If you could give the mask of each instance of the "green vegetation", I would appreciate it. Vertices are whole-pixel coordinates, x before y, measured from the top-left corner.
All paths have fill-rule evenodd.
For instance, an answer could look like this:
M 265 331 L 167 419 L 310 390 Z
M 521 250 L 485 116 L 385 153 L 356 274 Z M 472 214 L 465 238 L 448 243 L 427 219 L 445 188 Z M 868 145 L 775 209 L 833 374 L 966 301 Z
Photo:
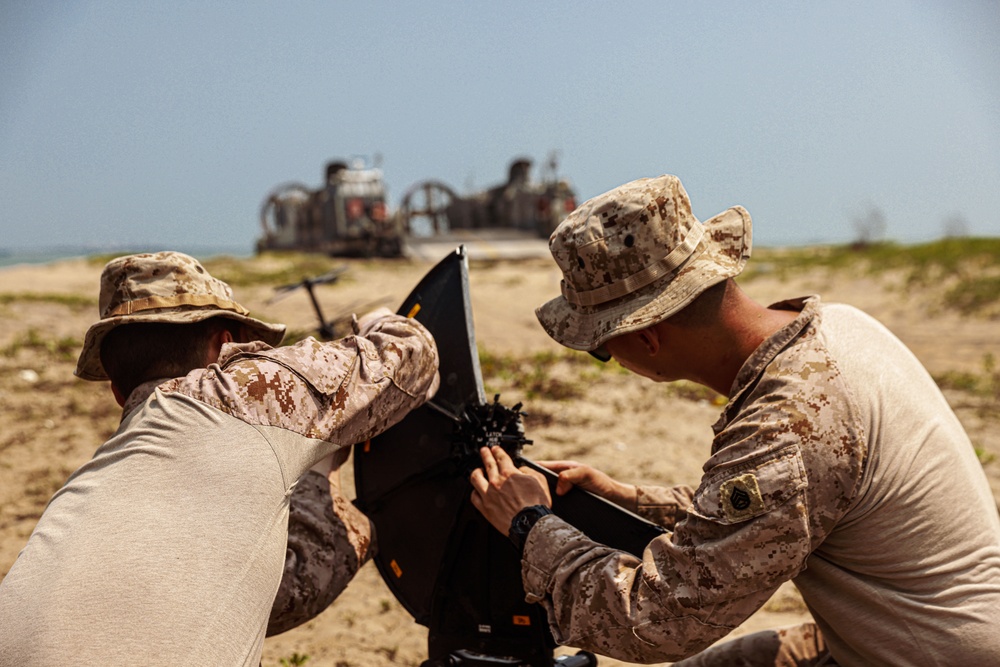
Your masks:
M 991 462 L 995 459 L 995 456 L 981 447 L 975 446 L 974 450 L 978 460 L 979 460 L 980 464 L 984 466 Z
M 954 238 L 913 245 L 902 245 L 892 242 L 873 243 L 861 246 L 849 245 L 777 249 L 765 248 L 755 252 L 755 263 L 771 263 L 775 269 L 796 269 L 813 268 L 818 266 L 836 269 L 853 269 L 865 263 L 872 273 L 890 269 L 908 269 L 916 281 L 926 275 L 925 281 L 935 272 L 948 273 L 959 273 L 967 270 L 970 263 L 980 267 L 985 266 L 1000 267 L 1000 238 Z
M 324 274 L 343 264 L 343 262 L 322 254 L 292 253 L 277 253 L 267 255 L 267 261 L 249 260 L 223 256 L 213 258 L 202 263 L 209 273 L 233 286 L 267 285 L 273 287 L 297 283 L 306 278 L 314 278 Z
M 0 305 L 8 305 L 20 303 L 52 303 L 66 306 L 78 310 L 90 308 L 96 309 L 98 304 L 97 298 L 68 294 L 44 293 L 1 293 L 0 298 Z
M 768 273 L 776 273 L 780 276 L 818 267 L 836 271 L 859 271 L 872 275 L 893 271 L 902 271 L 905 287 L 942 286 L 946 291 L 940 296 L 944 306 L 966 314 L 987 313 L 1000 303 L 1000 238 L 952 238 L 914 245 L 902 245 L 891 242 L 884 242 L 867 244 L 784 249 L 763 249 L 757 252 L 744 275 L 749 279 Z
M 997 417 L 1000 412 L 1000 369 L 993 354 L 988 353 L 983 357 L 981 373 L 961 372 L 948 372 L 933 376 L 940 389 L 959 392 L 963 399 L 955 407 L 973 411 L 982 419 L 995 425 Z M 995 460 L 995 453 L 974 442 L 974 451 L 981 464 L 985 466 Z M 949 402 L 955 404 L 950 397 Z
M 298 667 L 305 664 L 310 660 L 310 656 L 296 652 L 293 652 L 293 654 L 286 658 L 281 658 L 279 662 L 282 667 Z
M 951 371 L 935 375 L 934 380 L 943 391 L 949 389 L 965 392 L 979 398 L 987 399 L 995 405 L 1000 405 L 1000 369 L 997 365 L 997 361 L 992 353 L 987 353 L 982 359 L 982 373 Z
M 960 280 L 958 284 L 945 294 L 945 300 L 946 304 L 964 314 L 974 314 L 984 312 L 1000 300 L 1000 276 L 969 276 Z
M 209 273 L 233 286 L 247 286 L 260 285 L 275 286 L 297 283 L 307 277 L 316 277 L 322 275 L 343 264 L 342 260 L 318 253 L 270 252 L 267 255 L 253 258 L 243 258 L 221 255 L 206 259 L 201 262 Z M 129 251 L 122 251 L 111 254 L 92 255 L 87 258 L 87 262 L 92 265 L 102 266 L 112 259 L 133 253 Z
M 587 354 L 568 349 L 538 352 L 521 357 L 510 355 L 498 355 L 481 347 L 479 351 L 480 363 L 487 395 L 498 393 L 493 387 L 499 385 L 517 390 L 528 400 L 539 397 L 561 401 L 583 397 L 588 385 L 599 382 L 602 374 L 629 375 L 629 371 L 613 361 L 604 363 Z M 725 404 L 726 399 L 713 390 L 693 382 L 679 381 L 663 385 L 664 392 L 681 399 L 693 401 L 706 401 L 720 406 Z M 557 366 L 561 367 L 561 371 L 555 371 Z
M 566 400 L 583 396 L 585 384 L 592 381 L 606 368 L 614 368 L 618 365 L 606 365 L 586 354 L 571 350 L 538 352 L 524 357 L 516 357 L 512 355 L 497 355 L 480 347 L 479 356 L 487 395 L 498 393 L 490 387 L 495 384 L 509 385 L 523 393 L 527 400 L 539 396 L 556 400 Z M 572 369 L 572 379 L 565 380 L 554 377 L 553 368 L 558 365 L 564 365 Z
M 59 360 L 68 361 L 75 359 L 77 353 L 82 346 L 82 341 L 72 337 L 54 338 L 47 338 L 35 329 L 30 329 L 19 336 L 0 351 L 0 353 L 9 358 L 14 356 L 22 349 L 31 349 L 46 352 Z
M 520 357 L 512 355 L 498 355 L 481 347 L 479 351 L 480 363 L 487 395 L 498 393 L 491 386 L 500 385 L 518 390 L 528 400 L 537 397 L 559 400 L 569 400 L 583 396 L 588 385 L 598 382 L 602 374 L 629 375 L 629 371 L 613 361 L 604 363 L 587 354 L 568 349 L 540 352 Z M 711 389 L 690 381 L 679 381 L 663 384 L 664 392 L 681 399 L 693 401 L 706 401 L 720 406 L 725 404 L 726 399 Z M 555 371 L 557 366 L 561 367 L 561 371 Z
M 110 261 L 115 258 L 127 255 L 136 254 L 143 251 L 123 250 L 119 252 L 109 253 L 105 253 L 90 255 L 86 257 L 86 263 L 92 266 L 97 266 L 102 267 Z

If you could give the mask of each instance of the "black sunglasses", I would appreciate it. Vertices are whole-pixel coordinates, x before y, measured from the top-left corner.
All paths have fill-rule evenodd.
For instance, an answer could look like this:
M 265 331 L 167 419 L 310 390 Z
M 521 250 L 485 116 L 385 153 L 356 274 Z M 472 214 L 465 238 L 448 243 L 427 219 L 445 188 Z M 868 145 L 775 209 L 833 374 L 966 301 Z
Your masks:
M 590 355 L 602 362 L 608 362 L 612 358 L 611 355 L 603 345 L 601 345 L 593 350 L 587 351 Z

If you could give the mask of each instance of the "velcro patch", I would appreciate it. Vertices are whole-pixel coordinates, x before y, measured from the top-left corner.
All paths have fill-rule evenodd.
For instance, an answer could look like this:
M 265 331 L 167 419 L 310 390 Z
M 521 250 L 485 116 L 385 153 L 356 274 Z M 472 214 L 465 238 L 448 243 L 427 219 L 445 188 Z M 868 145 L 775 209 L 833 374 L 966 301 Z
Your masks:
M 765 508 L 756 477 L 753 473 L 747 473 L 730 479 L 722 483 L 720 487 L 720 504 L 726 516 L 729 521 L 739 521 L 757 515 Z

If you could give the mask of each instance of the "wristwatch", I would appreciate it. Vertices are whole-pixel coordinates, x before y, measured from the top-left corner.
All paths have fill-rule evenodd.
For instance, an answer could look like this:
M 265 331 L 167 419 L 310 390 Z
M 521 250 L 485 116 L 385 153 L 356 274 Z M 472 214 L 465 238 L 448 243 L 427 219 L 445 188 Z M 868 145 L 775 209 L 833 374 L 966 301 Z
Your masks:
M 526 507 L 517 513 L 511 522 L 508 536 L 520 554 L 523 554 L 525 543 L 529 533 L 537 521 L 542 517 L 548 515 L 553 514 L 552 510 L 544 505 L 540 504 Z

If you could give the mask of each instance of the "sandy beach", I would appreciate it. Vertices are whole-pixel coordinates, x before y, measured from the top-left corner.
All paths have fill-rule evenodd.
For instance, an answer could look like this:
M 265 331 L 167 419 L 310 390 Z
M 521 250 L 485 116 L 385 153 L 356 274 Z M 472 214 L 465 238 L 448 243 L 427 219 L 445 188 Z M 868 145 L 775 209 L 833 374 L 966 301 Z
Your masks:
M 586 461 L 625 481 L 661 484 L 696 483 L 710 446 L 711 428 L 724 401 L 691 385 L 654 385 L 614 367 L 580 363 L 546 336 L 535 320 L 534 307 L 558 293 L 559 273 L 548 259 L 473 261 L 470 279 L 476 333 L 483 358 L 487 394 L 500 393 L 505 404 L 525 403 L 525 432 L 534 442 L 527 454 L 533 459 L 570 458 Z M 120 414 L 107 385 L 77 381 L 72 374 L 85 330 L 97 317 L 97 293 L 101 262 L 77 259 L 44 264 L 0 268 L 0 577 L 6 574 L 53 492 L 116 429 Z M 942 305 L 940 287 L 908 285 L 903 273 L 806 268 L 794 272 L 760 271 L 741 284 L 750 295 L 765 303 L 807 294 L 820 294 L 825 301 L 851 303 L 877 318 L 904 341 L 939 381 L 976 447 L 996 498 L 1000 496 L 1000 418 L 997 392 L 984 389 L 997 373 L 992 365 L 1000 356 L 1000 320 L 987 314 L 963 315 Z M 369 563 L 335 603 L 314 621 L 265 642 L 264 667 L 298 663 L 304 655 L 310 667 L 417 665 L 426 657 L 426 629 L 412 621 Z M 233 280 L 236 297 L 262 318 L 288 323 L 290 330 L 304 334 L 316 328 L 316 316 L 303 289 L 276 300 L 273 286 L 296 279 L 294 271 L 281 273 L 295 258 L 261 257 L 249 260 L 206 260 L 209 271 Z M 316 289 L 328 317 L 378 305 L 396 307 L 434 262 L 422 260 L 327 260 L 348 269 L 340 281 Z M 800 622 L 809 616 L 794 587 L 788 584 L 736 633 Z M 626 664 L 602 657 L 600 665 L 614 666 Z M 345 466 L 345 485 L 351 490 L 350 466 Z

